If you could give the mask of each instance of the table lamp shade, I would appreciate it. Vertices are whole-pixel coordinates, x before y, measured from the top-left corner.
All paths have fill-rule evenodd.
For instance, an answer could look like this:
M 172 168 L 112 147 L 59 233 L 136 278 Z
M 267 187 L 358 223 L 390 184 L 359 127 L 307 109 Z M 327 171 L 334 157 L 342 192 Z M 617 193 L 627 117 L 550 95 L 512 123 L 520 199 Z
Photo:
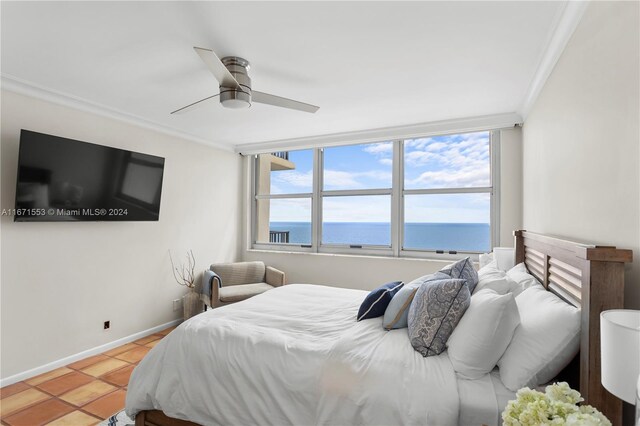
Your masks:
M 631 404 L 636 404 L 636 399 L 638 376 L 640 372 L 640 311 L 636 310 L 610 310 L 602 312 L 600 316 L 601 338 L 601 381 L 604 388 L 617 397 Z

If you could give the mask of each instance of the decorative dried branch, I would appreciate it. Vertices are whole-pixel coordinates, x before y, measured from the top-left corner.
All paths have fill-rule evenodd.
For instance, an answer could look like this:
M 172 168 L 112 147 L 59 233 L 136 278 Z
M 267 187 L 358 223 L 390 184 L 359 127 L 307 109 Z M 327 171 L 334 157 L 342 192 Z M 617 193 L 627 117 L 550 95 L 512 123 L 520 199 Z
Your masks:
M 195 258 L 193 254 L 192 250 L 188 250 L 186 256 L 186 263 L 180 265 L 180 269 L 176 267 L 172 258 L 171 251 L 169 251 L 169 254 L 172 267 L 172 271 L 174 278 L 179 285 L 185 286 L 191 289 L 195 288 Z

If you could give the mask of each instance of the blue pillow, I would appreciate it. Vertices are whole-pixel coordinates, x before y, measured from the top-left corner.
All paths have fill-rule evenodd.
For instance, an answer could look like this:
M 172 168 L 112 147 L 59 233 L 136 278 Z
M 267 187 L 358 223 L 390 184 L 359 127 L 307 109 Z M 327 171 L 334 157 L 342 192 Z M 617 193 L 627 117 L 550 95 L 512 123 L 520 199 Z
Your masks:
M 357 317 L 357 321 L 374 318 L 382 316 L 393 297 L 403 286 L 403 282 L 399 281 L 387 283 L 371 291 L 364 300 L 359 309 Z
M 437 273 L 426 275 L 418 278 L 405 285 L 393 298 L 384 313 L 383 326 L 387 330 L 403 328 L 407 328 L 407 321 L 409 308 L 418 287 L 430 281 L 451 278 L 443 273 L 437 272 Z
M 472 262 L 469 257 L 460 260 L 441 269 L 440 272 L 444 273 L 455 279 L 462 279 L 466 280 L 470 291 L 472 294 L 479 280 L 477 272 L 474 267 Z

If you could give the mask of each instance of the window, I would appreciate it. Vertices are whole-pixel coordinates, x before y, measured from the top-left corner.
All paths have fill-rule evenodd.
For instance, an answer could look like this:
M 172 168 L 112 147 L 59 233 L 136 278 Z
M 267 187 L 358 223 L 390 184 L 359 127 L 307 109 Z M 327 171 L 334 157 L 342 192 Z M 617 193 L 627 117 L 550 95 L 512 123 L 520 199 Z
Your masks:
M 497 224 L 494 217 L 497 205 L 496 178 L 492 166 L 493 147 L 498 143 L 497 131 L 447 135 L 256 155 L 254 163 L 253 247 L 259 248 L 295 250 L 317 252 L 375 254 L 401 256 L 422 256 L 490 251 L 497 236 Z
M 386 158 L 392 154 L 393 146 L 391 142 L 365 144 L 325 148 L 322 157 L 322 232 L 321 245 L 373 246 L 391 248 L 391 214 L 392 168 L 391 160 L 380 163 L 378 159 Z
M 254 221 L 256 243 L 272 243 L 306 245 L 312 245 L 312 231 L 311 227 L 312 215 L 313 150 L 294 151 L 263 154 L 257 156 L 255 165 L 256 185 L 256 197 Z
M 491 137 L 489 131 L 406 140 L 404 144 L 404 210 L 403 249 L 478 252 L 490 251 L 491 245 L 490 217 L 491 213 L 491 155 L 490 143 Z

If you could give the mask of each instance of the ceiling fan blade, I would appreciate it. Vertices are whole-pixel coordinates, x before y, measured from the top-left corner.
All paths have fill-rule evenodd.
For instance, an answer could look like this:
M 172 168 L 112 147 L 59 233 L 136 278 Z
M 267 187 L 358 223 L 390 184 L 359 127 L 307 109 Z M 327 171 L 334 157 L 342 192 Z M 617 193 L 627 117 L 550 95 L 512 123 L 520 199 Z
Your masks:
M 214 52 L 212 50 L 198 47 L 194 47 L 194 49 L 198 54 L 218 81 L 221 86 L 231 88 L 240 88 L 240 85 Z
M 281 97 L 260 92 L 254 90 L 252 93 L 252 101 L 259 103 L 267 104 L 279 107 L 287 108 L 302 111 L 304 112 L 315 113 L 320 107 L 305 103 L 304 103 Z
M 197 106 L 201 106 L 201 103 L 208 100 L 213 98 L 219 96 L 219 94 L 215 94 L 217 95 L 210 96 L 190 104 L 174 111 L 169 114 L 183 113 L 196 108 Z

